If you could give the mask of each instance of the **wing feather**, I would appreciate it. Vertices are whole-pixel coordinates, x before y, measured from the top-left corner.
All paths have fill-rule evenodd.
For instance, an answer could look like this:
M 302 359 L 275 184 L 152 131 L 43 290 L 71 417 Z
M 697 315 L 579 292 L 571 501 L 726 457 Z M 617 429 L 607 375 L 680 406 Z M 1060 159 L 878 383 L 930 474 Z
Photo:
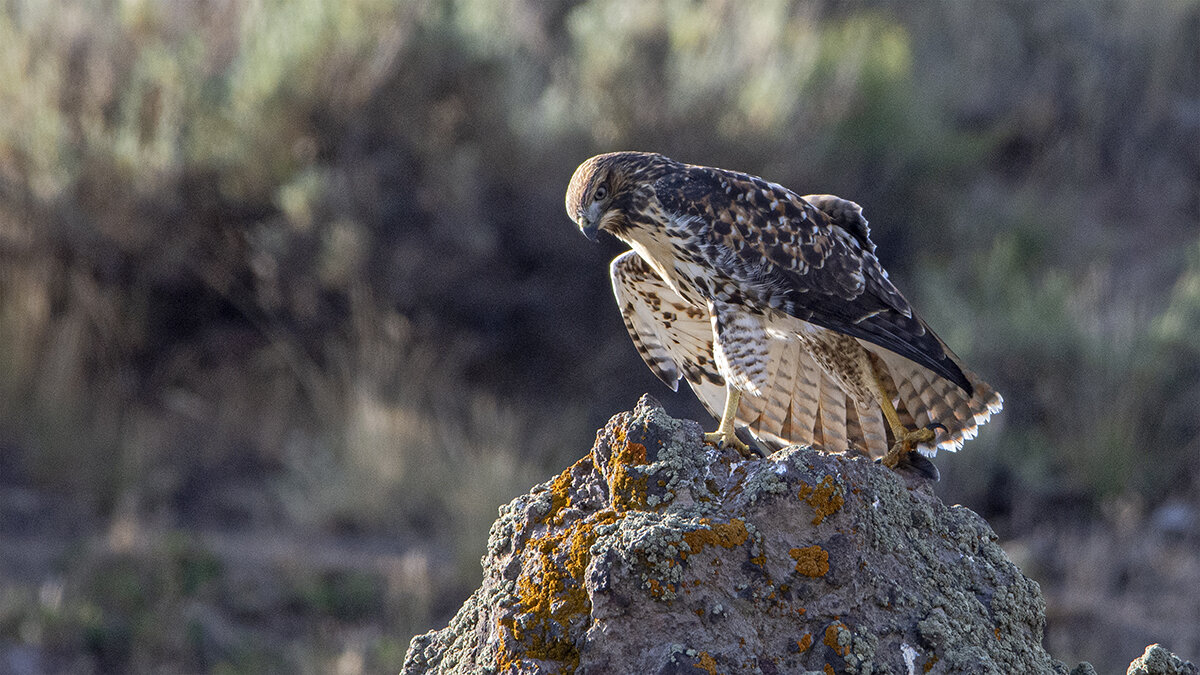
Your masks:
M 634 251 L 629 251 L 614 259 L 610 266 L 613 289 L 627 329 L 640 355 L 657 377 L 675 391 L 681 376 L 691 382 L 712 382 L 722 398 L 715 404 L 718 411 L 723 404 L 724 381 L 713 362 L 712 329 L 706 310 L 688 304 L 657 275 L 651 266 Z M 713 408 L 708 400 L 701 397 L 711 412 Z
M 712 330 L 710 321 L 671 289 L 640 256 L 631 251 L 616 258 L 611 265 L 613 287 L 629 333 L 647 365 L 669 386 L 676 387 L 680 378 L 687 380 L 706 409 L 716 418 L 722 412 L 726 395 L 724 380 L 716 370 L 712 356 Z M 862 419 L 874 420 L 869 413 L 858 413 L 854 434 L 847 430 L 847 396 L 795 339 L 771 339 L 765 357 L 764 370 L 768 375 L 760 396 L 743 395 L 734 421 L 774 448 L 794 444 L 815 445 L 830 451 L 844 451 L 852 444 L 850 439 L 876 422 L 864 423 Z M 866 443 L 875 452 L 873 443 Z
M 710 266 L 728 275 L 749 302 L 876 344 L 921 364 L 970 393 L 970 383 L 936 337 L 892 283 L 874 255 L 867 224 L 857 204 L 829 195 L 815 195 L 816 206 L 781 186 L 745 174 L 706 167 L 687 166 L 657 179 L 653 188 L 658 201 L 681 227 L 692 226 L 693 241 Z

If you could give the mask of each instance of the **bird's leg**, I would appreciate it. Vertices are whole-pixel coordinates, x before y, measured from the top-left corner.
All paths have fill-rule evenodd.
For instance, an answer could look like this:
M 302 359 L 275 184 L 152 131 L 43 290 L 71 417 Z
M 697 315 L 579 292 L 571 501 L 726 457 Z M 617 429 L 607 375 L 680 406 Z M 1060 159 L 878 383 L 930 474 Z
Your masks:
M 727 396 L 722 417 L 717 430 L 713 432 L 704 433 L 704 441 L 714 443 L 719 447 L 730 446 L 734 448 L 745 457 L 751 457 L 752 453 L 747 445 L 737 438 L 734 426 L 734 420 L 741 396 L 741 392 L 731 384 L 727 382 L 726 387 Z
M 932 441 L 936 436 L 934 429 L 937 425 L 914 430 L 907 429 L 901 422 L 897 412 L 888 395 L 887 390 L 877 370 L 872 364 L 871 370 L 879 396 L 879 404 L 895 439 L 895 443 L 881 460 L 884 465 L 890 468 L 895 468 L 901 460 L 916 449 L 917 444 Z

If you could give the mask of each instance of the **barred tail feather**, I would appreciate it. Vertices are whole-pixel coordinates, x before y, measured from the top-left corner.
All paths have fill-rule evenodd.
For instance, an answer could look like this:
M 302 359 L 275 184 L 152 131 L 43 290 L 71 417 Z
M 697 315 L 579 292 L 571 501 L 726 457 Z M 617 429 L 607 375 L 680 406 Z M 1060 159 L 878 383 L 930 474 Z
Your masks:
M 881 410 L 873 404 L 863 406 L 847 395 L 836 380 L 825 372 L 796 340 L 772 340 L 767 356 L 769 383 L 761 396 L 743 394 L 736 415 L 736 426 L 745 428 L 756 437 L 764 449 L 772 451 L 790 445 L 807 445 L 829 452 L 854 452 L 876 459 L 885 455 L 890 446 L 889 433 Z M 710 381 L 688 379 L 691 386 L 707 409 L 717 418 L 722 408 L 725 394 L 724 386 Z
M 938 450 L 957 451 L 965 441 L 976 437 L 979 428 L 1003 408 L 1003 400 L 998 392 L 972 372 L 962 367 L 963 373 L 974 389 L 970 397 L 958 386 L 910 360 L 864 341 L 859 341 L 871 352 L 876 367 L 882 366 L 883 380 L 903 424 L 914 429 L 934 424 L 944 425 L 945 430 L 938 429 L 936 439 L 929 444 L 923 444 L 917 449 L 927 456 L 934 456 Z
M 837 382 L 831 376 L 823 373 L 820 388 L 820 414 L 818 418 L 821 431 L 821 438 L 815 440 L 816 444 L 822 446 L 827 450 L 836 452 L 847 450 L 850 446 L 849 438 L 847 434 L 846 395 Z
M 822 373 L 809 356 L 793 341 L 771 340 L 767 355 L 769 384 L 762 396 L 747 395 L 742 397 L 735 419 L 739 426 L 744 425 L 761 441 L 765 441 L 775 448 L 791 444 L 814 445 L 814 430 L 820 407 L 818 389 Z

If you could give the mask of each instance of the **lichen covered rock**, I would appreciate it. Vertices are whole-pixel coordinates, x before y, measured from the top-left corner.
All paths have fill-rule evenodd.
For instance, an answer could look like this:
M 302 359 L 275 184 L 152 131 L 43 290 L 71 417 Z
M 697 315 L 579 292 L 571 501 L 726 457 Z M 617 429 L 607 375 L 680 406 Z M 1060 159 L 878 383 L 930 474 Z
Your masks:
M 1147 647 L 1143 655 L 1134 660 L 1130 665 L 1127 671 L 1127 675 L 1200 675 L 1200 668 L 1190 662 L 1183 660 L 1158 644 L 1154 644 Z
M 414 638 L 402 672 L 601 673 L 1067 673 L 1041 647 L 1045 610 L 1039 588 L 1007 559 L 988 525 L 969 509 L 944 505 L 922 479 L 905 477 L 862 458 L 827 454 L 796 446 L 754 461 L 704 443 L 697 423 L 673 419 L 646 396 L 632 412 L 616 415 L 599 435 L 590 454 L 552 480 L 505 506 L 492 528 L 484 563 L 485 581 L 446 628 Z

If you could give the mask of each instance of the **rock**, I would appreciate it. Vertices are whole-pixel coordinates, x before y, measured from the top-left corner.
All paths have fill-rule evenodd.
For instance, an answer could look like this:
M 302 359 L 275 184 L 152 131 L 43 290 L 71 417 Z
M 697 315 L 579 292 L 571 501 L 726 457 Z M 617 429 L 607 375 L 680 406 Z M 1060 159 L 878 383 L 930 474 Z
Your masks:
M 1127 675 L 1200 675 L 1200 669 L 1190 662 L 1184 661 L 1158 644 L 1149 645 L 1143 654 L 1132 662 L 1127 670 Z
M 488 540 L 483 583 L 446 628 L 414 638 L 401 673 L 499 672 L 504 673 L 1062 673 L 1069 671 L 1043 650 L 1044 606 L 1039 587 L 1006 558 L 989 526 L 969 509 L 942 504 L 922 478 L 905 476 L 864 459 L 792 447 L 755 461 L 702 443 L 702 429 L 693 421 L 671 419 L 654 400 L 644 396 L 634 411 L 615 416 L 598 436 L 591 453 L 557 476 L 503 507 Z

